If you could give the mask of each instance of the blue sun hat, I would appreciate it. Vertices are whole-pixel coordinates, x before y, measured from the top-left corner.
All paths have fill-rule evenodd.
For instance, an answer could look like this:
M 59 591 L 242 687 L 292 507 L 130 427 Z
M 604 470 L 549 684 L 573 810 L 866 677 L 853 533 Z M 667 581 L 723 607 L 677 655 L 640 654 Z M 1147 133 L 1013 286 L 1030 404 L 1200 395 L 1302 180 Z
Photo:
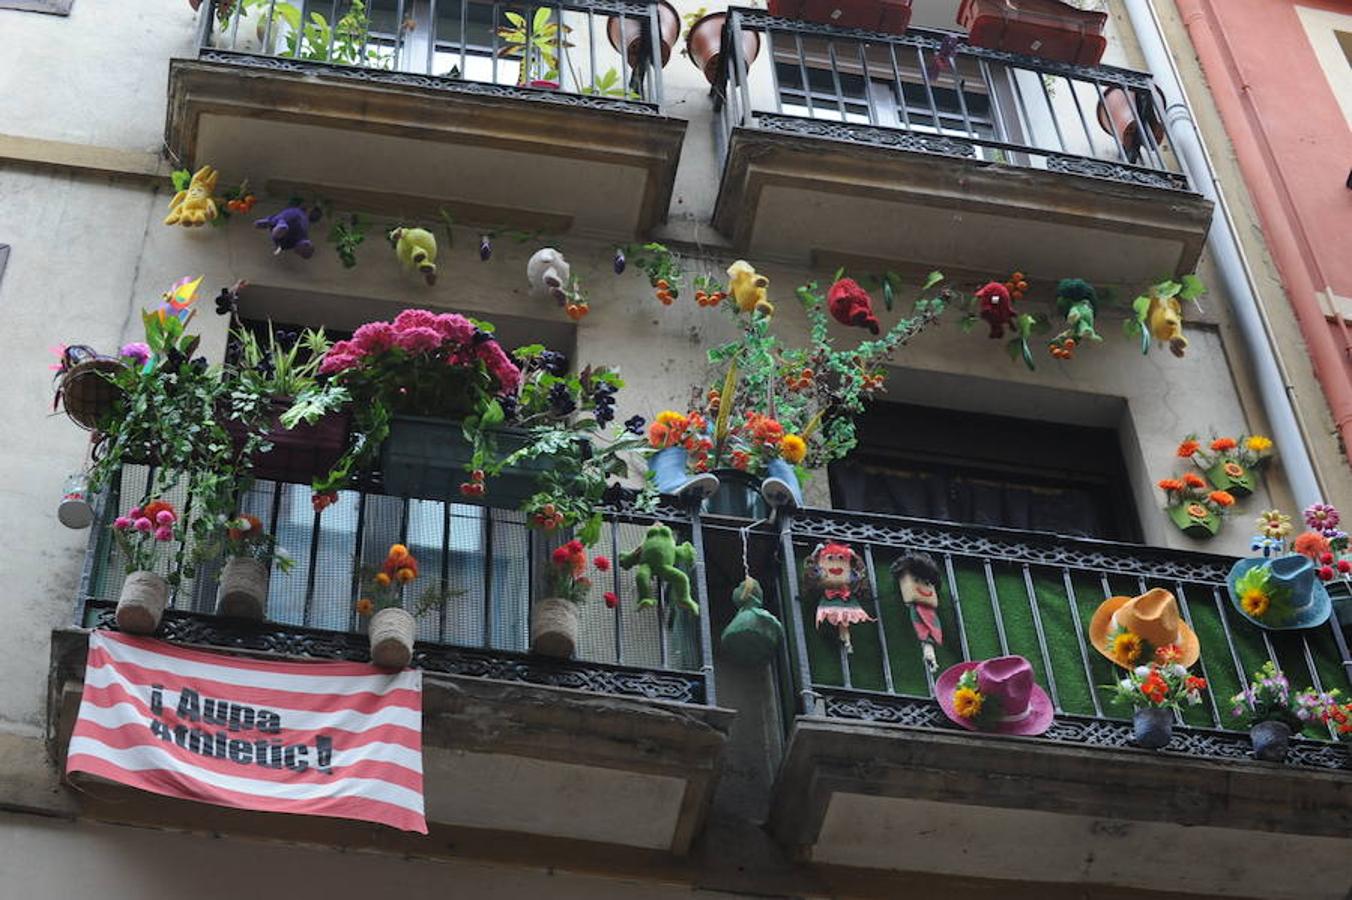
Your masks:
M 1331 599 L 1323 583 L 1317 578 L 1314 562 L 1308 557 L 1297 553 L 1271 558 L 1248 558 L 1237 561 L 1226 578 L 1232 604 L 1239 613 L 1255 625 L 1268 630 L 1288 630 L 1312 628 L 1323 624 L 1330 616 L 1332 609 Z

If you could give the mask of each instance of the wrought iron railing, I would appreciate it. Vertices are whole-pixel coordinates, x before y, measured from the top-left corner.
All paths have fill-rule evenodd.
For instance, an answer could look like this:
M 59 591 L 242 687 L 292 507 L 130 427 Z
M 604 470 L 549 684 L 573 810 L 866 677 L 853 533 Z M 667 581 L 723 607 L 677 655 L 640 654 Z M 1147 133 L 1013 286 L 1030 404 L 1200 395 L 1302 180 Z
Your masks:
M 1100 686 L 1115 683 L 1121 672 L 1090 646 L 1085 634 L 1093 612 L 1107 596 L 1139 594 L 1160 586 L 1176 595 L 1182 615 L 1199 636 L 1203 654 L 1195 670 L 1209 681 L 1202 704 L 1185 709 L 1167 750 L 1211 757 L 1246 757 L 1250 741 L 1234 722 L 1230 700 L 1265 661 L 1274 660 L 1289 677 L 1294 688 L 1341 689 L 1345 695 L 1352 686 L 1352 654 L 1337 622 L 1306 631 L 1268 632 L 1253 626 L 1231 608 L 1224 579 L 1233 561 L 1226 557 L 1031 533 L 880 516 L 810 510 L 784 521 L 778 535 L 779 599 L 791 641 L 781 660 L 782 687 L 797 694 L 789 712 L 938 728 L 953 728 L 934 700 L 934 682 L 889 570 L 889 563 L 906 551 L 925 551 L 935 558 L 942 576 L 940 617 L 946 640 L 938 650 L 939 671 L 957 662 L 1014 653 L 1028 657 L 1055 706 L 1056 718 L 1046 740 L 1120 747 L 1131 745 L 1129 712 L 1109 707 Z M 833 633 L 813 629 L 810 603 L 802 595 L 802 566 L 815 545 L 826 541 L 846 542 L 863 556 L 876 605 L 865 604 L 878 621 L 853 626 L 854 653 L 847 654 Z M 1307 738 L 1293 742 L 1292 761 L 1305 765 L 1336 768 L 1349 760 L 1346 746 L 1319 739 L 1307 728 Z
M 566 2 L 505 2 L 498 0 L 293 0 L 213 0 L 203 5 L 198 58 L 252 66 L 368 79 L 465 92 L 515 96 L 527 99 L 653 113 L 661 102 L 663 54 L 658 4 L 633 0 L 570 0 Z
M 817 138 L 1096 177 L 1175 190 L 1189 190 L 1188 181 L 1167 149 L 1167 127 L 1150 75 L 1121 68 L 1060 63 L 971 46 L 958 34 L 914 28 L 899 36 L 776 18 L 761 10 L 736 7 L 729 10 L 713 96 L 724 148 L 738 128 Z M 754 59 L 748 58 L 750 46 L 759 46 Z
M 175 544 L 160 569 L 186 573 L 172 595 L 161 637 L 193 643 L 328 658 L 367 660 L 369 651 L 355 603 L 363 591 L 363 577 L 378 567 L 392 543 L 404 543 L 421 563 L 416 588 L 428 609 L 418 617 L 414 664 L 428 670 L 517 680 L 690 703 L 714 703 L 708 606 L 702 573 L 691 579 L 703 615 L 695 617 L 660 598 L 656 609 L 636 610 L 634 577 L 617 566 L 595 574 L 594 596 L 582 605 L 577 654 L 573 660 L 557 661 L 528 653 L 530 602 L 544 597 L 544 571 L 550 550 L 564 539 L 528 528 L 522 513 L 462 503 L 394 497 L 357 490 L 339 492 L 339 502 L 320 513 L 312 508 L 310 486 L 259 480 L 239 500 L 239 511 L 256 515 L 295 561 L 289 574 L 273 569 L 264 623 L 214 616 L 219 560 L 202 560 L 189 578 L 195 547 Z M 123 576 L 122 561 L 106 526 L 120 509 L 144 497 L 152 472 L 145 466 L 127 466 L 99 503 L 81 583 L 78 624 L 111 628 Z M 607 514 L 602 539 L 592 550 L 613 560 L 639 543 L 654 516 L 615 511 Z M 699 548 L 703 542 L 698 519 L 675 509 L 662 509 L 661 519 Z M 191 500 L 180 488 L 164 498 L 191 512 Z M 612 590 L 620 602 L 612 608 L 601 597 Z

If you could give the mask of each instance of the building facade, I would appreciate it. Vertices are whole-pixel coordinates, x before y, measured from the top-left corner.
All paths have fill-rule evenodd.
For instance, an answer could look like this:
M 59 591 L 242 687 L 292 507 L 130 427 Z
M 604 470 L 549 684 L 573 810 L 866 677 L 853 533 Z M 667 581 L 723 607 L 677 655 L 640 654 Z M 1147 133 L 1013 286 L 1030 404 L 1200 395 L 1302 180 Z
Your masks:
M 827 12 L 734 7 L 712 25 L 696 4 L 590 0 L 540 6 L 439 0 L 0 3 L 0 85 L 0 306 L 15 348 L 1 439 L 6 517 L 9 626 L 0 637 L 0 885 L 17 897 L 228 895 L 246 887 L 326 897 L 393 888 L 411 895 L 663 897 L 701 890 L 751 896 L 1344 897 L 1352 881 L 1348 749 L 1309 727 L 1282 764 L 1256 762 L 1229 700 L 1268 659 L 1298 687 L 1348 691 L 1352 659 L 1336 618 L 1305 631 L 1263 631 L 1235 611 L 1226 577 L 1263 511 L 1352 499 L 1334 354 L 1292 348 L 1343 340 L 1342 318 L 1301 304 L 1346 299 L 1335 232 L 1308 228 L 1325 212 L 1304 179 L 1269 204 L 1238 138 L 1219 82 L 1190 16 L 1227 4 L 1107 3 L 1102 60 L 1076 23 L 1066 62 L 1049 58 L 1050 3 L 1031 3 L 978 46 L 960 30 L 958 0 L 901 2 L 909 18 L 844 27 Z M 720 507 L 664 498 L 656 513 L 612 493 L 597 550 L 619 558 L 658 517 L 694 546 L 693 616 L 663 597 L 657 612 L 639 609 L 631 574 L 613 573 L 618 605 L 583 604 L 578 654 L 561 662 L 529 653 L 529 620 L 551 543 L 516 510 L 355 482 L 321 513 L 305 480 L 261 479 L 240 498 L 296 557 L 290 575 L 273 574 L 264 623 L 218 618 L 211 566 L 178 587 L 158 637 L 235 654 L 365 661 L 360 569 L 398 541 L 441 566 L 449 593 L 418 619 L 428 837 L 367 823 L 221 809 L 61 774 L 81 696 L 90 630 L 111 628 L 123 575 L 107 527 L 146 488 L 146 461 L 124 467 L 88 530 L 67 529 L 52 513 L 68 477 L 87 468 L 98 443 L 53 409 L 52 346 L 87 345 L 109 353 L 142 337 L 142 314 L 185 276 L 204 279 L 192 328 L 209 363 L 232 353 L 231 323 L 346 332 L 412 307 L 489 319 L 507 349 L 536 342 L 623 375 L 614 421 L 697 407 L 725 382 L 708 349 L 739 338 L 754 315 L 695 303 L 696 275 L 736 294 L 726 272 L 740 258 L 768 279 L 772 330 L 787 347 L 814 345 L 814 323 L 796 288 L 849 274 L 869 290 L 884 333 L 920 298 L 945 297 L 948 308 L 875 370 L 884 387 L 857 418 L 859 446 L 808 475 L 799 511 Z M 1202 644 L 1203 702 L 1182 712 L 1165 751 L 1134 747 L 1131 721 L 1100 688 L 1121 676 L 1085 635 L 1103 600 L 1166 588 Z M 1016 653 L 1029 659 L 1056 717 L 1041 737 L 972 735 L 944 716 L 889 563 L 917 550 L 938 562 L 944 632 L 937 667 Z M 1224 518 L 1173 519 L 1156 481 L 1199 469 L 1176 452 L 1183 439 L 1271 435 L 1276 455 Z M 873 594 L 848 654 L 832 633 L 816 630 L 804 564 L 819 543 L 850 543 Z M 177 171 L 219 171 L 218 196 L 247 179 L 258 207 L 202 229 L 166 225 Z M 719 643 L 748 573 L 787 632 L 767 663 L 741 663 Z M 1130 331 L 1151 285 L 1196 273 L 1209 293 L 1181 307 L 1186 349 Z M 528 281 L 528 261 L 545 246 L 561 250 L 590 300 L 576 319 Z M 984 284 L 1026 281 L 1027 351 L 972 298 Z M 308 259 L 253 225 L 297 200 L 321 210 Z M 439 236 L 435 285 L 402 265 L 385 232 L 416 224 Z M 1275 100 L 1253 111 L 1283 172 L 1309 167 Z M 1057 303 L 1062 278 L 1094 284 L 1097 341 L 1085 340 Z M 669 305 L 640 266 L 671 249 L 685 273 Z M 1310 1 L 1292 16 L 1337 30 L 1335 4 Z M 214 315 L 209 298 L 240 281 L 238 316 Z M 825 332 L 839 349 L 873 336 L 833 319 Z M 1290 255 L 1268 216 L 1296 208 Z M 646 467 L 636 455 L 621 482 L 639 488 Z M 1255 209 L 1269 242 L 1243 231 Z

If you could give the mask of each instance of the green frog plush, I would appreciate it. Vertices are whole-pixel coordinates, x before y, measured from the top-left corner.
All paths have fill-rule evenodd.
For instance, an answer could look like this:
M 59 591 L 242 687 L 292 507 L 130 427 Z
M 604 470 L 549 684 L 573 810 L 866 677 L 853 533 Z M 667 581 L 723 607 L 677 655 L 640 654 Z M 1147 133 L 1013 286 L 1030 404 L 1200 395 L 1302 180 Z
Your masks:
M 694 546 L 687 541 L 677 544 L 671 528 L 660 522 L 650 526 L 641 545 L 622 555 L 618 561 L 624 570 L 635 569 L 638 604 L 640 608 L 654 606 L 658 600 L 653 585 L 654 578 L 667 585 L 669 598 L 695 615 L 699 615 L 699 606 L 691 597 L 690 580 L 686 570 L 693 568 L 695 557 Z

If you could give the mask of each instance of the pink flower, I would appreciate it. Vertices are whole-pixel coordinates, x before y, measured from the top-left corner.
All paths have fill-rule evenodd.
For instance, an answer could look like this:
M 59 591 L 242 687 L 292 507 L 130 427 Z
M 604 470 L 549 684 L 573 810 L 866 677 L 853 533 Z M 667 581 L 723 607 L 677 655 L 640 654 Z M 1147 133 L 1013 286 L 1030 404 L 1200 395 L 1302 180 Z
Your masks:
M 472 338 L 476 327 L 465 317 L 454 313 L 446 313 L 435 316 L 435 327 L 447 340 L 459 343 L 468 343 Z
M 391 323 L 380 321 L 363 324 L 355 330 L 351 343 L 365 353 L 370 354 L 380 353 L 393 347 L 395 340 L 395 330 Z
M 136 530 L 149 533 L 153 527 L 151 520 L 148 518 L 142 517 L 134 520 L 134 526 Z
M 176 519 L 175 515 L 171 511 L 165 510 L 161 510 L 156 514 L 155 521 L 158 525 L 163 526 L 171 525 Z
M 119 357 L 130 360 L 135 367 L 141 367 L 150 359 L 151 353 L 150 347 L 145 342 L 132 342 L 123 346 L 119 351 Z
M 477 345 L 476 350 L 477 355 L 485 364 L 489 372 L 498 383 L 498 391 L 504 394 L 515 393 L 521 382 L 521 374 L 519 368 L 514 364 L 496 341 L 489 340 Z
M 154 538 L 159 541 L 168 541 L 172 539 L 173 535 L 172 529 L 169 526 L 165 525 L 156 529 L 154 533 Z
M 437 315 L 429 311 L 420 309 L 408 309 L 400 312 L 393 321 L 393 327 L 396 332 L 403 332 L 413 329 L 420 328 L 437 329 Z
M 593 560 L 593 564 L 599 571 L 604 572 L 609 570 L 611 564 L 609 558 L 603 555 L 596 555 Z
M 442 340 L 441 334 L 434 328 L 430 327 L 415 326 L 403 329 L 395 337 L 396 344 L 405 351 L 414 354 L 431 352 L 440 347 Z
M 128 512 L 126 516 L 134 520 L 142 517 L 142 509 L 138 506 L 134 506 Z
M 133 521 L 132 519 L 126 516 L 119 516 L 114 520 L 113 527 L 118 530 L 125 530 L 132 527 Z
M 617 607 L 619 602 L 618 596 L 614 592 L 608 591 L 604 593 L 604 596 L 605 605 L 609 608 L 613 609 Z
M 350 354 L 334 354 L 331 349 L 324 357 L 319 369 L 319 374 L 332 374 L 359 366 L 362 361 L 360 357 Z

